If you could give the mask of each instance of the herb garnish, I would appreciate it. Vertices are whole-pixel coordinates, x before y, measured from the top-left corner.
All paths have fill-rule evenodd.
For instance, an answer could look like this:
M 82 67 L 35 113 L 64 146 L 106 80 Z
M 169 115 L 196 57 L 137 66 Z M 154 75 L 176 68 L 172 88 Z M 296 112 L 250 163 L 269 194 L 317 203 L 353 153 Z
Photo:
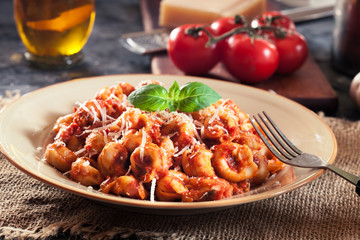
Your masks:
M 209 106 L 219 100 L 221 96 L 206 84 L 198 82 L 191 82 L 179 87 L 178 83 L 175 81 L 168 91 L 162 86 L 155 84 L 151 84 L 143 86 L 131 93 L 128 97 L 129 102 L 134 105 L 134 107 L 147 111 L 161 111 L 168 108 L 170 112 L 179 110 L 183 112 L 196 112 Z

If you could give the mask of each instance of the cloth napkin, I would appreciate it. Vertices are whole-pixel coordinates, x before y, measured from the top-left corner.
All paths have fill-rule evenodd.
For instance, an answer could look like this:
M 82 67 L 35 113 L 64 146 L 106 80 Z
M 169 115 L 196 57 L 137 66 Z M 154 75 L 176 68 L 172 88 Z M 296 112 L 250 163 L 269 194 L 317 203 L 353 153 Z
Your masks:
M 26 175 L 12 165 L 0 153 L 0 238 L 11 239 L 41 239 L 54 237 L 61 239 L 209 239 L 360 239 L 360 198 L 355 192 L 355 187 L 346 181 L 332 173 L 327 171 L 316 180 L 294 191 L 272 198 L 246 204 L 220 211 L 197 215 L 174 216 L 154 215 L 131 212 L 109 207 L 63 191 L 47 185 Z M 360 176 L 360 121 L 353 122 L 346 120 L 328 117 L 322 117 L 335 134 L 338 144 L 338 156 L 333 164 L 356 175 Z M 1 98 L 0 107 L 8 102 L 9 98 Z

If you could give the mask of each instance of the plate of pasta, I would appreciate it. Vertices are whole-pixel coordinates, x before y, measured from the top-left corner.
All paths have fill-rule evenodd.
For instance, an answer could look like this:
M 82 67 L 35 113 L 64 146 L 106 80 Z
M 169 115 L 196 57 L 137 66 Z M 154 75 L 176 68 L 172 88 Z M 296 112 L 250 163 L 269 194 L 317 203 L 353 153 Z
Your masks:
M 185 76 L 138 74 L 104 76 L 80 79 L 57 84 L 37 90 L 23 96 L 3 109 L 0 114 L 0 149 L 10 162 L 22 171 L 43 182 L 71 193 L 115 207 L 125 208 L 129 210 L 161 214 L 193 214 L 218 210 L 277 196 L 305 185 L 321 175 L 324 170 L 302 169 L 285 165 L 270 153 L 256 133 L 248 117 L 263 110 L 269 113 L 289 138 L 304 151 L 320 156 L 331 164 L 336 157 L 337 147 L 336 140 L 331 130 L 316 114 L 299 104 L 270 92 L 239 84 L 197 77 Z

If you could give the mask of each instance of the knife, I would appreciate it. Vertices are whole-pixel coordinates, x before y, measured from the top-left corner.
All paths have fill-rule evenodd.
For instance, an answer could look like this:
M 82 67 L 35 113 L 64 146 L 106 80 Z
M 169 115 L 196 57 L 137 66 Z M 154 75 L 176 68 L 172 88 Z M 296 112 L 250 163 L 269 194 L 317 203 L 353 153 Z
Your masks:
M 129 33 L 121 35 L 119 40 L 122 45 L 127 49 L 137 54 L 141 54 L 141 55 L 154 53 L 166 51 L 166 47 L 169 36 L 169 30 L 163 28 L 161 29 L 157 29 L 152 31 L 140 32 Z

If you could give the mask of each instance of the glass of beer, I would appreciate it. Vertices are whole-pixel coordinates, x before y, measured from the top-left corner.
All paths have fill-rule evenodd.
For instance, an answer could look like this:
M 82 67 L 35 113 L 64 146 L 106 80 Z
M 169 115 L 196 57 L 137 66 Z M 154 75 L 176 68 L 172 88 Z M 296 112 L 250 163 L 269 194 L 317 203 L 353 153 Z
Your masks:
M 15 20 L 20 37 L 26 48 L 24 55 L 26 61 L 37 67 L 49 69 L 61 69 L 68 68 L 75 65 L 81 61 L 83 57 L 81 50 L 86 43 L 92 30 L 95 18 L 95 0 L 14 0 L 14 14 Z

